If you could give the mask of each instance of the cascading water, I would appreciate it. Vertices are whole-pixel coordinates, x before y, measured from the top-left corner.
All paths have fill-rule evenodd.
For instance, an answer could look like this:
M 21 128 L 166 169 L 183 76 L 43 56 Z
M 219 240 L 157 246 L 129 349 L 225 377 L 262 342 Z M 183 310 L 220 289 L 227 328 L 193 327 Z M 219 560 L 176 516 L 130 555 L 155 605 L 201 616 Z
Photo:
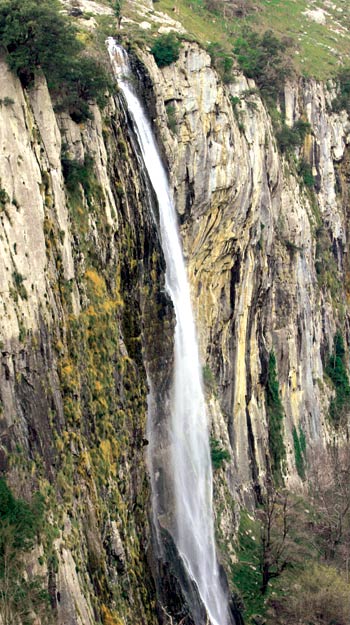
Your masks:
M 220 577 L 216 556 L 212 504 L 212 475 L 207 417 L 201 378 L 201 373 L 195 327 L 191 305 L 189 286 L 179 237 L 176 214 L 167 178 L 150 124 L 129 80 L 131 72 L 126 52 L 112 40 L 108 39 L 108 48 L 119 86 L 124 96 L 129 113 L 132 117 L 139 146 L 150 181 L 158 200 L 162 247 L 166 263 L 166 287 L 174 306 L 176 316 L 174 377 L 169 419 L 170 461 L 171 466 L 167 476 L 173 482 L 167 486 L 173 493 L 175 507 L 171 533 L 188 572 L 195 583 L 212 625 L 228 625 L 228 602 L 220 582 Z

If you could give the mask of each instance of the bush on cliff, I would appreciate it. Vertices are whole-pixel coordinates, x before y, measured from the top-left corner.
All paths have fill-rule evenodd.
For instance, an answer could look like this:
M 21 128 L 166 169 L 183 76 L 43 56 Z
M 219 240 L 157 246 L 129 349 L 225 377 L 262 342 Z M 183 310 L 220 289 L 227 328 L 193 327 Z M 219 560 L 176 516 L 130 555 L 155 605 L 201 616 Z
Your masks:
M 179 58 L 179 54 L 181 43 L 175 34 L 170 32 L 166 34 L 160 35 L 155 41 L 151 49 L 151 53 L 152 53 L 159 68 L 160 67 L 164 67 L 174 62 Z
M 279 384 L 277 376 L 276 363 L 276 357 L 272 351 L 269 356 L 268 369 L 268 377 L 265 391 L 267 415 L 268 419 L 268 438 L 272 476 L 277 485 L 283 483 L 282 471 L 286 456 L 286 452 L 283 437 L 283 433 L 284 411 L 280 396 Z
M 340 112 L 341 110 L 345 110 L 350 114 L 350 68 L 348 67 L 342 69 L 338 75 L 337 79 L 338 79 L 339 92 L 336 98 L 332 102 L 332 109 L 336 112 Z
M 350 385 L 347 371 L 345 350 L 343 337 L 338 331 L 334 338 L 334 345 L 332 354 L 329 357 L 325 370 L 327 374 L 333 383 L 335 391 L 335 396 L 330 403 L 329 411 L 331 422 L 337 427 L 343 423 L 346 416 L 350 410 Z
M 109 80 L 105 71 L 97 61 L 83 54 L 84 46 L 77 38 L 77 31 L 66 16 L 62 14 L 58 0 L 43 0 L 39 3 L 33 0 L 0 0 L 0 45 L 10 69 L 17 74 L 24 86 L 29 86 L 38 72 L 42 71 L 46 77 L 50 91 L 55 97 L 59 107 L 67 110 L 78 123 L 89 116 L 87 101 L 96 100 L 101 107 L 104 103 L 104 95 L 109 85 Z
M 234 49 L 240 68 L 247 77 L 255 80 L 264 98 L 274 102 L 283 90 L 286 78 L 290 77 L 292 73 L 292 65 L 289 56 L 285 53 L 292 45 L 292 40 L 284 38 L 280 40 L 269 30 L 261 35 L 247 28 L 240 37 L 236 40 Z
M 32 625 L 36 615 L 43 617 L 40 622 L 47 624 L 46 615 L 48 596 L 41 577 L 36 575 L 28 575 L 25 565 L 24 553 L 29 552 L 35 545 L 38 533 L 42 531 L 44 526 L 44 505 L 41 496 L 37 493 L 30 504 L 23 500 L 15 497 L 5 481 L 2 477 L 0 483 L 0 621 L 7 625 L 17 625 L 20 621 L 24 625 Z

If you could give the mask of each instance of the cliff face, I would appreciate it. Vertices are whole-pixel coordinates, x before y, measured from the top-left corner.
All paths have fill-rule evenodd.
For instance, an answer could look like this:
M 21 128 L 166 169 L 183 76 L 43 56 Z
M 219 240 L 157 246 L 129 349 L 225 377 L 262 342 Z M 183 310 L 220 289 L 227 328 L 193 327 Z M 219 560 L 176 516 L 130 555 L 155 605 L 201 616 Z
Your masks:
M 40 622 L 85 625 L 97 622 L 154 622 L 153 586 L 146 558 L 150 538 L 147 513 L 149 489 L 145 466 L 147 386 L 141 351 L 143 341 L 150 361 L 152 357 L 142 333 L 142 313 L 150 330 L 155 355 L 158 343 L 167 344 L 160 320 L 172 318 L 162 291 L 162 264 L 154 221 L 145 200 L 146 191 L 130 142 L 124 114 L 110 101 L 103 119 L 97 107 L 92 109 L 92 119 L 80 127 L 65 115 L 55 116 L 45 82 L 39 79 L 28 93 L 1 63 L 1 92 L 9 99 L 0 108 L 0 176 L 3 201 L 1 205 L 1 272 L 1 467 L 14 494 L 29 499 L 39 489 L 45 501 L 46 521 L 40 536 L 40 545 L 30 557 L 31 571 L 48 581 L 51 609 Z
M 266 411 L 266 389 L 270 352 L 276 355 L 277 373 L 285 416 L 282 427 L 286 455 L 283 468 L 286 482 L 292 488 L 302 488 L 296 465 L 293 431 L 305 433 L 308 445 L 307 455 L 310 460 L 318 447 L 324 447 L 333 433 L 327 416 L 332 391 L 324 376 L 325 362 L 333 347 L 333 338 L 337 324 L 347 330 L 347 175 L 349 124 L 346 114 L 330 113 L 334 91 L 310 80 L 288 85 L 285 90 L 285 115 L 289 127 L 301 119 L 310 123 L 310 129 L 301 148 L 296 149 L 292 158 L 282 157 L 277 148 L 271 120 L 251 81 L 238 74 L 232 86 L 224 87 L 211 66 L 209 55 L 192 44 L 184 44 L 178 63 L 160 71 L 150 59 L 145 60 L 152 78 L 157 101 L 157 121 L 167 154 L 193 291 L 203 365 L 209 365 L 215 380 L 215 392 L 209 392 L 213 434 L 232 453 L 232 465 L 227 468 L 225 478 L 231 494 L 249 502 L 254 484 L 257 495 L 271 461 L 269 457 L 269 426 Z M 297 174 L 297 161 L 307 164 L 314 175 L 316 192 L 310 192 Z M 224 505 L 227 514 L 220 514 L 221 530 L 229 533 L 232 522 L 230 506 Z M 228 500 L 223 478 L 217 477 L 218 500 Z
M 155 221 L 148 206 L 146 185 L 131 146 L 132 137 L 124 114 L 111 98 L 103 114 L 92 107 L 92 119 L 79 127 L 65 114 L 55 115 L 45 82 L 41 79 L 27 92 L 1 62 L 0 91 L 7 99 L 0 107 L 0 221 L 1 359 L 1 468 L 15 494 L 29 498 L 38 489 L 45 498 L 48 522 L 29 566 L 48 581 L 51 605 L 50 624 L 156 623 L 154 585 L 150 574 L 148 509 L 149 486 L 145 464 L 147 396 L 145 362 L 152 379 L 157 381 L 156 397 L 168 385 L 171 369 L 173 314 L 163 290 L 164 268 Z M 184 43 L 178 63 L 159 71 L 150 55 L 139 53 L 145 68 L 144 87 L 167 160 L 179 215 L 197 322 L 202 359 L 210 378 L 207 391 L 213 434 L 231 454 L 231 462 L 215 476 L 218 529 L 232 552 L 232 531 L 237 521 L 232 500 L 252 505 L 271 465 L 266 396 L 270 354 L 274 351 L 284 413 L 282 432 L 286 454 L 282 472 L 289 487 L 303 488 L 296 466 L 293 431 L 305 433 L 308 458 L 333 435 L 327 416 L 332 392 L 323 374 L 337 324 L 347 329 L 348 246 L 347 241 L 348 121 L 346 115 L 329 113 L 332 92 L 311 81 L 286 86 L 285 103 L 288 125 L 303 117 L 312 127 L 296 157 L 311 165 L 316 182 L 316 194 L 304 188 L 295 166 L 279 154 L 269 115 L 251 83 L 238 74 L 233 85 L 223 86 L 206 53 L 195 44 Z M 57 527 L 53 538 L 47 527 Z

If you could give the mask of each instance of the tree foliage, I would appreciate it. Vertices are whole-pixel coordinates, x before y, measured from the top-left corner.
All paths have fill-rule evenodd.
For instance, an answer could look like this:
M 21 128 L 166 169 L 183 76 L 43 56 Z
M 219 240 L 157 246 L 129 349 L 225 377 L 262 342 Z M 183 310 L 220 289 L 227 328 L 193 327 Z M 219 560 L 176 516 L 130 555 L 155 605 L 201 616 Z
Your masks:
M 42 71 L 47 79 L 49 89 L 56 97 L 59 107 L 67 109 L 75 121 L 81 121 L 89 117 L 88 100 L 96 100 L 100 106 L 104 106 L 104 95 L 109 85 L 107 74 L 97 61 L 85 55 L 83 44 L 77 39 L 77 31 L 66 16 L 62 14 L 58 0 L 43 0 L 39 3 L 34 0 L 0 0 L 0 44 L 10 69 L 18 75 L 24 86 L 30 85 L 38 72 Z
M 220 469 L 224 461 L 230 460 L 230 455 L 228 451 L 222 447 L 219 441 L 211 437 L 210 442 L 211 458 L 214 469 Z
M 43 501 L 40 495 L 36 494 L 31 505 L 21 499 L 16 499 L 3 478 L 0 478 L 0 521 L 1 525 L 8 524 L 14 527 L 14 548 L 22 550 L 29 550 L 33 545 L 37 535 L 42 526 L 44 509 L 43 505 Z
M 298 164 L 297 170 L 303 181 L 303 182 L 307 188 L 312 189 L 314 188 L 315 184 L 315 179 L 313 174 L 311 165 L 306 161 L 303 158 Z
M 263 96 L 270 100 L 275 101 L 279 94 L 282 92 L 286 78 L 290 77 L 292 73 L 292 66 L 289 58 L 285 51 L 292 46 L 292 41 L 288 39 L 279 40 L 270 29 L 261 35 L 249 29 L 245 29 L 242 35 L 236 40 L 234 49 L 240 68 L 247 77 L 255 80 Z
M 35 614 L 45 610 L 48 596 L 40 577 L 36 576 L 29 576 L 25 573 L 24 554 L 32 549 L 36 542 L 38 533 L 43 529 L 44 507 L 43 500 L 39 494 L 34 495 L 31 505 L 22 499 L 16 499 L 4 479 L 0 479 L 0 613 L 3 623 L 7 625 L 16 625 L 20 622 L 24 625 L 29 625 L 33 622 Z
M 286 153 L 302 145 L 307 134 L 309 134 L 311 130 L 311 127 L 309 123 L 301 119 L 300 118 L 291 128 L 285 124 L 283 124 L 281 130 L 277 132 L 276 136 L 278 145 L 282 153 Z M 305 173 L 309 173 L 309 169 L 304 168 L 301 170 L 300 175 L 304 175 L 304 171 Z
M 338 76 L 339 93 L 336 98 L 332 102 L 332 107 L 334 111 L 339 112 L 342 110 L 346 110 L 350 114 L 350 68 L 346 67 L 341 70 Z
M 159 68 L 169 65 L 174 62 L 179 58 L 179 54 L 181 45 L 180 41 L 174 33 L 170 32 L 170 33 L 160 35 L 155 41 L 151 49 L 151 53 L 152 53 Z
M 233 59 L 231 55 L 227 54 L 223 46 L 219 43 L 215 42 L 210 42 L 207 47 L 207 50 L 211 58 L 213 64 L 215 68 L 218 72 L 222 79 L 224 83 L 228 83 L 233 80 L 232 73 L 233 63 Z

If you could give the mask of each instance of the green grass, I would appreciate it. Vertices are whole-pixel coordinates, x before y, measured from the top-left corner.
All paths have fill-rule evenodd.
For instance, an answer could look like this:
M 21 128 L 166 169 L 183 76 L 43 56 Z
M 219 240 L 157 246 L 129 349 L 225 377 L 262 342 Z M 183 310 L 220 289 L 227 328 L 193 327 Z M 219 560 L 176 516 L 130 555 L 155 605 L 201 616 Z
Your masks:
M 162 11 L 183 24 L 189 34 L 200 43 L 205 46 L 210 42 L 219 42 L 230 53 L 236 38 L 242 31 L 245 26 L 249 26 L 261 33 L 268 29 L 272 29 L 275 34 L 281 37 L 291 37 L 296 45 L 296 51 L 293 55 L 293 63 L 297 72 L 305 76 L 311 76 L 321 80 L 335 76 L 342 62 L 350 53 L 350 9 L 347 0 L 333 0 L 334 9 L 325 6 L 323 0 L 313 2 L 306 0 L 254 0 L 258 10 L 244 18 L 224 19 L 211 13 L 200 7 L 192 0 L 177 0 L 178 14 L 173 13 L 174 0 L 161 0 L 154 5 L 154 11 Z M 306 17 L 303 13 L 308 8 L 322 8 L 327 11 L 326 24 L 319 24 Z M 342 12 L 337 12 L 338 8 L 342 8 Z M 335 31 L 340 30 L 341 34 Z
M 343 9 L 343 13 L 337 13 L 337 11 L 324 6 L 324 2 L 320 0 L 314 4 L 305 0 L 260 0 L 262 11 L 252 20 L 259 30 L 270 28 L 278 35 L 292 37 L 297 44 L 299 54 L 295 55 L 295 67 L 304 75 L 324 79 L 334 75 L 338 71 L 340 60 L 350 53 L 350 35 L 348 31 L 350 24 L 350 9 L 347 3 L 340 0 L 335 0 L 333 4 Z M 329 14 L 325 25 L 318 24 L 302 14 L 308 8 L 325 8 Z M 337 18 L 341 23 L 343 36 L 334 32 L 337 27 Z
M 237 563 L 232 566 L 233 582 L 239 593 L 244 605 L 244 617 L 250 622 L 250 617 L 258 614 L 263 616 L 266 610 L 265 599 L 260 592 L 261 582 L 260 559 L 261 559 L 260 536 L 261 529 L 258 521 L 254 519 L 243 509 L 241 512 L 240 523 L 238 536 Z

